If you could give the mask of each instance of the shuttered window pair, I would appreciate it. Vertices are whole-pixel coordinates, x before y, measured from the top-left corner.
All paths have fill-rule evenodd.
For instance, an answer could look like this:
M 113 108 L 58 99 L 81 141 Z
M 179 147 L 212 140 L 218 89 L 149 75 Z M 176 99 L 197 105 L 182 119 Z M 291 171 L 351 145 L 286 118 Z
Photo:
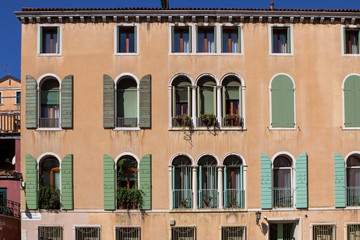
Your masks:
M 107 129 L 112 129 L 116 127 L 132 127 L 137 124 L 137 109 L 134 109 L 137 104 L 137 92 L 132 84 L 128 86 L 122 86 L 121 79 L 119 83 L 119 91 L 115 92 L 115 82 L 109 75 L 103 74 L 103 127 Z M 146 75 L 140 79 L 139 94 L 139 128 L 151 128 L 151 75 Z M 115 105 L 115 94 L 117 94 L 118 101 Z M 115 107 L 117 107 L 117 111 L 115 111 Z M 117 117 L 115 117 L 117 112 Z
M 294 92 L 294 85 L 290 77 L 283 74 L 279 74 L 273 79 L 271 83 L 271 126 L 274 128 L 295 128 Z
M 115 170 L 115 166 L 114 159 L 110 156 L 104 153 L 103 158 L 103 170 L 104 192 L 104 210 L 116 210 L 116 193 Z M 151 176 L 151 154 L 147 154 L 140 160 L 138 176 L 139 178 L 139 189 L 142 190 L 144 203 L 142 209 L 145 210 L 150 210 L 152 205 Z
M 295 179 L 296 184 L 295 189 L 296 195 L 295 208 L 308 208 L 308 191 L 307 162 L 307 153 L 301 153 L 296 160 L 295 172 L 296 180 Z M 274 207 L 273 203 L 274 203 L 273 179 L 272 166 L 272 162 L 269 156 L 265 154 L 261 154 L 261 208 L 266 209 L 270 209 Z
M 356 127 L 360 127 L 360 76 L 358 75 L 351 75 L 345 80 L 344 87 L 344 103 L 345 119 L 344 126 L 349 128 Z
M 39 208 L 38 195 L 39 184 L 38 173 L 38 169 L 37 162 L 35 158 L 29 154 L 25 154 L 25 166 L 26 188 L 25 192 L 26 202 L 26 208 L 30 210 L 35 210 Z M 73 209 L 73 154 L 68 154 L 62 159 L 61 163 L 60 172 L 61 188 L 60 193 L 61 201 L 61 209 L 65 210 L 69 210 Z
M 26 75 L 26 127 L 29 129 L 34 129 L 38 127 L 51 127 L 72 128 L 73 126 L 73 75 L 69 75 L 64 78 L 61 83 L 61 90 L 59 90 L 59 86 L 51 83 L 52 79 L 48 79 L 44 80 L 44 84 L 50 83 L 43 88 L 37 84 L 36 80 L 31 75 Z M 59 122 L 59 113 L 61 117 L 60 125 Z M 58 82 L 54 78 L 54 82 Z M 54 121 L 50 122 L 50 118 Z M 54 119 L 58 119 L 55 123 Z M 45 122 L 41 121 L 45 119 Z

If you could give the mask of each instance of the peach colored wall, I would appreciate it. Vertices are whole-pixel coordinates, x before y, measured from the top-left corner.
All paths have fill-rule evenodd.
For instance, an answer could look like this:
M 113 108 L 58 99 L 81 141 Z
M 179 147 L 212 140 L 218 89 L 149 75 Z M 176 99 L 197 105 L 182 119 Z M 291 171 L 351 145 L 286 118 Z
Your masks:
M 21 90 L 20 89 L 21 87 L 21 83 L 19 83 L 13 80 L 7 80 L 0 83 L 0 89 L 4 90 L 0 90 L 2 99 L 1 98 L 0 112 L 3 111 L 15 111 L 19 112 L 20 110 L 20 104 L 16 104 L 16 92 Z M 13 89 L 13 88 L 17 88 L 18 89 Z

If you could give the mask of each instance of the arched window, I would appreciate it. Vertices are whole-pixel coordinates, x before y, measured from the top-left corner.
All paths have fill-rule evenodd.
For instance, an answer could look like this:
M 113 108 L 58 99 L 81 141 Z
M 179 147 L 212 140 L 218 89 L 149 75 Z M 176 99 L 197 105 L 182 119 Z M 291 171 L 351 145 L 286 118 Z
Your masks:
M 199 79 L 198 83 L 197 94 L 197 112 L 198 122 L 197 126 L 212 126 L 216 124 L 217 105 L 216 102 L 216 82 L 212 77 L 206 76 L 204 76 Z
M 192 106 L 191 82 L 188 78 L 183 76 L 178 76 L 180 77 L 175 78 L 172 84 L 172 127 L 183 126 L 190 126 L 191 122 L 191 104 Z
M 242 89 L 240 80 L 234 76 L 228 76 L 223 80 L 222 95 L 222 108 L 223 112 L 222 112 L 224 120 L 223 121 L 223 126 L 230 127 L 234 126 L 238 127 L 243 125 L 242 112 L 241 93 Z
M 273 163 L 273 208 L 289 208 L 293 207 L 293 200 L 292 177 L 292 161 L 288 156 L 282 155 L 276 158 Z
M 116 123 L 116 127 L 138 127 L 138 107 L 137 100 L 138 96 L 137 85 L 136 81 L 132 78 L 127 76 L 119 79 L 117 83 L 116 97 L 117 99 L 117 109 L 116 107 L 117 114 Z
M 117 198 L 118 202 L 117 206 L 121 209 L 135 209 L 141 206 L 140 202 L 142 201 L 142 197 L 141 193 L 138 189 L 137 179 L 138 173 L 137 169 L 138 167 L 137 161 L 131 156 L 126 155 L 120 158 L 117 162 Z
M 347 206 L 360 206 L 360 156 L 358 155 L 352 154 L 347 160 L 346 172 L 347 178 Z
M 275 128 L 295 128 L 294 105 L 294 85 L 290 77 L 283 74 L 279 74 L 273 79 L 271 83 L 271 126 Z
M 173 181 L 172 179 L 173 203 L 173 209 L 182 208 L 192 208 L 192 172 L 191 161 L 188 157 L 184 156 L 178 156 L 173 160 L 172 173 Z
M 344 101 L 345 119 L 344 126 L 347 127 L 360 127 L 360 76 L 358 75 L 351 75 L 345 80 L 344 87 Z
M 38 194 L 39 208 L 42 209 L 60 209 L 60 180 L 59 161 L 54 157 L 46 157 L 40 161 L 39 170 L 40 170 L 39 181 L 39 196 Z
M 237 156 L 232 155 L 227 157 L 224 161 L 224 208 L 244 208 L 244 201 L 245 199 L 243 181 L 243 171 L 242 160 Z
M 54 78 L 47 78 L 41 82 L 40 89 L 40 112 L 39 127 L 46 128 L 55 128 L 59 127 L 60 107 L 59 86 L 59 82 Z
M 198 194 L 199 208 L 217 208 L 218 204 L 218 187 L 217 166 L 217 162 L 215 158 L 207 155 L 200 158 L 198 163 L 199 167 L 198 172 Z

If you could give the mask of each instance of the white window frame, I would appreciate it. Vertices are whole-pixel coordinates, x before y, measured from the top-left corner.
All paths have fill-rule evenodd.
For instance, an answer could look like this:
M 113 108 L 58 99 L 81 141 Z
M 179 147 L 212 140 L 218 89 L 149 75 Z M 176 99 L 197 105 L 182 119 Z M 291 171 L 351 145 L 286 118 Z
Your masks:
M 190 24 L 181 23 L 177 24 L 169 24 L 169 55 L 192 55 L 194 52 L 194 34 L 196 34 L 196 31 L 194 33 L 194 28 L 196 29 L 196 25 L 194 24 Z M 172 52 L 172 41 L 173 43 L 172 34 L 172 27 L 187 27 L 191 28 L 191 40 L 189 37 L 189 42 L 191 42 L 191 51 L 189 52 Z
M 20 105 L 21 103 L 21 91 L 16 91 L 15 94 L 15 103 L 16 105 Z M 17 93 L 20 93 L 20 101 L 18 104 L 17 101 Z M 1 101 L 0 103 L 1 105 Z
M 360 74 L 352 73 L 350 74 L 349 74 L 343 79 L 342 86 L 342 110 L 343 118 L 342 129 L 345 130 L 360 130 L 360 126 L 358 127 L 346 127 L 345 124 L 345 94 L 344 89 L 346 80 L 350 77 L 354 75 L 360 77 Z
M 334 240 L 338 239 L 336 238 L 337 232 L 336 234 L 337 230 L 336 232 L 337 227 L 336 223 L 328 222 L 330 223 L 311 223 L 310 226 L 311 230 L 310 231 L 310 238 L 308 239 L 312 240 L 316 240 L 314 239 L 313 238 L 313 228 L 314 226 L 325 225 L 329 225 L 333 226 L 334 229 L 333 234 Z
M 195 36 L 195 40 L 193 46 L 194 53 L 197 55 L 222 55 L 220 51 L 222 50 L 219 48 L 220 34 L 220 24 L 205 23 L 203 24 L 197 24 L 193 29 L 194 34 Z M 215 52 L 199 52 L 197 51 L 198 33 L 197 29 L 200 27 L 211 27 L 215 28 L 216 26 L 216 39 L 214 35 Z
M 353 54 L 345 53 L 346 50 L 344 45 L 345 45 L 344 41 L 345 39 L 345 30 L 348 29 L 352 29 L 356 30 L 356 29 L 360 31 L 360 27 L 356 25 L 350 25 L 346 26 L 342 25 L 341 28 L 341 35 L 340 33 L 341 39 L 341 55 L 345 57 L 359 57 L 360 55 L 360 48 L 358 54 Z M 360 41 L 360 39 L 357 40 Z
M 58 24 L 40 24 L 39 26 L 38 24 L 37 42 L 37 52 L 38 56 L 62 56 L 62 25 Z M 42 40 L 40 36 L 41 36 L 41 31 L 43 27 L 55 27 L 59 28 L 59 43 L 58 49 L 59 47 L 59 52 L 57 53 L 41 53 L 41 48 L 40 50 L 41 42 Z
M 219 41 L 219 53 L 222 55 L 244 55 L 244 50 L 243 29 L 243 24 L 221 24 L 223 25 L 218 25 L 219 29 L 219 33 L 217 34 L 221 35 Z M 222 32 L 221 30 L 225 27 L 240 27 L 240 44 L 239 49 L 240 47 L 240 52 L 230 53 L 223 53 L 222 50 Z
M 294 56 L 294 52 L 293 35 L 293 28 L 292 24 L 269 24 L 268 28 L 269 46 L 269 56 Z M 278 27 L 281 28 L 285 28 L 285 27 L 289 28 L 290 32 L 290 53 L 273 53 L 272 50 L 272 39 L 273 33 L 272 35 L 273 29 Z
M 347 170 L 349 156 L 350 157 L 354 155 L 357 155 L 357 157 L 360 157 L 360 151 L 353 151 L 351 152 L 350 152 L 346 155 L 344 159 L 345 163 L 345 176 L 346 190 L 347 190 L 347 181 L 348 177 Z M 347 191 L 346 192 L 345 190 L 345 192 L 346 196 L 345 194 L 346 207 L 344 208 L 349 209 L 360 209 L 360 206 L 347 206 Z M 352 167 L 355 168 L 360 168 L 360 167 Z
M 138 56 L 139 54 L 139 50 L 140 46 L 139 41 L 139 24 L 115 24 L 114 29 L 114 55 L 117 56 L 125 56 L 123 55 L 130 56 Z M 136 35 L 136 47 L 135 45 L 136 51 L 134 52 L 129 53 L 121 52 L 117 52 L 117 47 L 119 39 L 117 37 L 117 31 L 118 27 L 135 27 Z

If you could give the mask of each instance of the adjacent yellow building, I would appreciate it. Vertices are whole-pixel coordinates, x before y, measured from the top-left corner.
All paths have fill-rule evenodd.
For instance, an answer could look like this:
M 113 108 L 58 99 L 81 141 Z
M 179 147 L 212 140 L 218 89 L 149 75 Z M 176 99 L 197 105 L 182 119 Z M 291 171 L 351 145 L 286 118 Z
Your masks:
M 360 60 L 359 46 L 360 30 L 360 10 L 210 9 L 47 9 L 24 8 L 15 14 L 22 24 L 22 79 L 27 79 L 23 86 L 22 113 L 21 161 L 26 185 L 22 195 L 22 239 L 169 239 L 173 240 L 210 239 L 300 239 L 360 239 Z

